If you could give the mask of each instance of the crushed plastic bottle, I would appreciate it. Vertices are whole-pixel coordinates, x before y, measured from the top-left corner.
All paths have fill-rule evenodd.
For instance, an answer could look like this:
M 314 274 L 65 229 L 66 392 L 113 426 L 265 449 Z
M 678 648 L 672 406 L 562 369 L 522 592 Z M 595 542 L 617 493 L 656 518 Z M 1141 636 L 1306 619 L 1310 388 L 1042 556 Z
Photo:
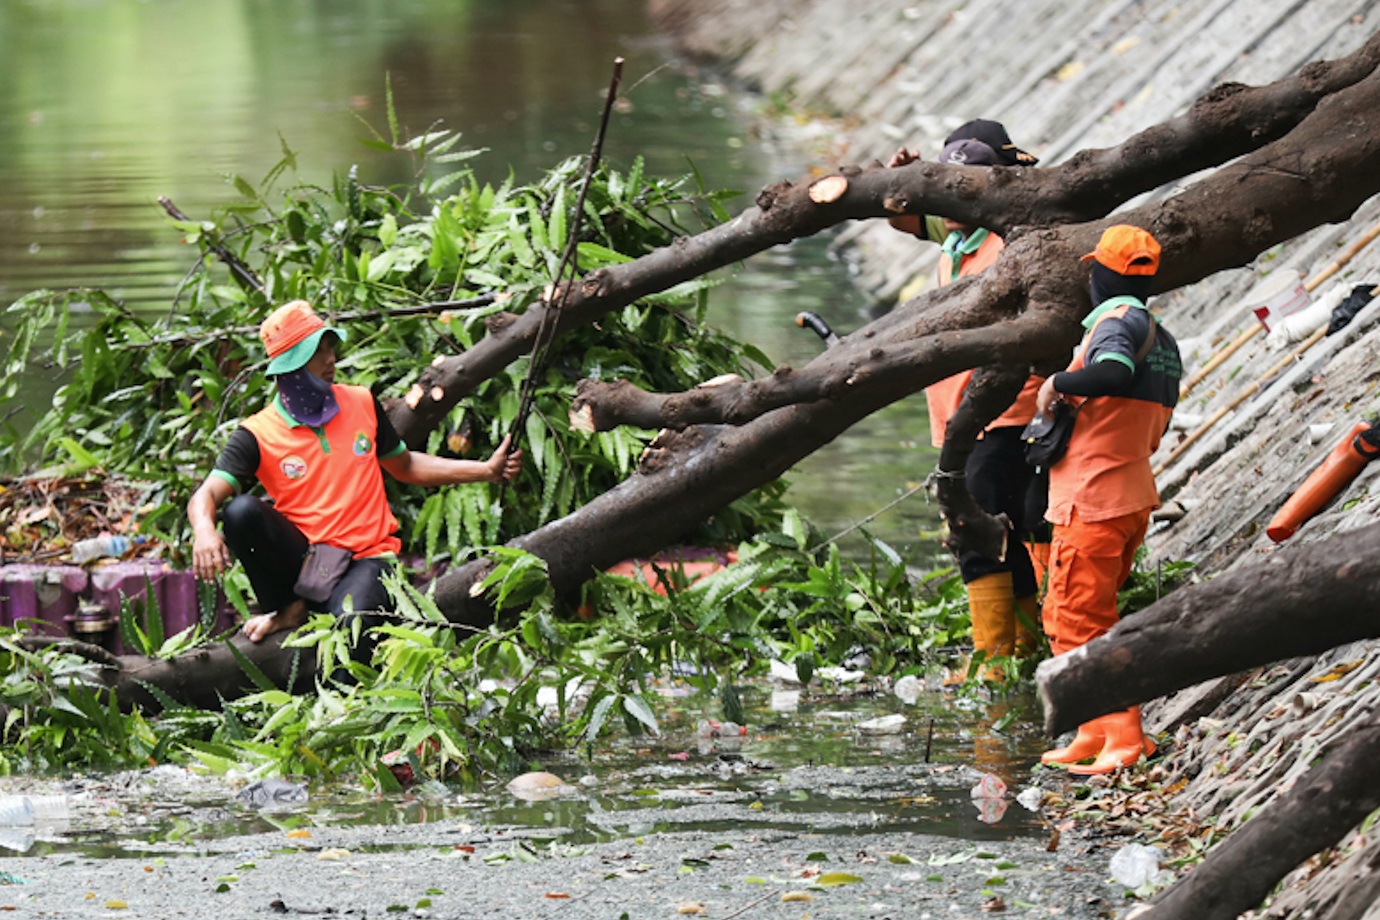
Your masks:
M 250 808 L 263 811 L 271 811 L 286 810 L 308 801 L 309 795 L 306 785 L 300 785 L 284 779 L 270 778 L 253 783 L 240 790 L 236 797 L 238 801 Z
M 144 543 L 146 538 L 138 536 L 103 535 L 99 537 L 79 541 L 71 546 L 70 553 L 73 563 L 80 564 L 100 558 L 121 556 L 132 547 Z
M 731 721 L 700 720 L 697 725 L 697 730 L 700 737 L 705 738 L 740 737 L 747 735 L 747 727 Z
M 1166 883 L 1173 878 L 1173 872 L 1160 869 L 1161 852 L 1158 848 L 1139 844 L 1128 844 L 1120 849 L 1111 857 L 1109 869 L 1114 880 L 1129 889 L 1135 890 L 1152 883 L 1157 886 Z
M 1006 784 L 1000 777 L 990 773 L 983 773 L 978 782 L 970 791 L 970 797 L 975 799 L 984 798 L 1003 798 L 1007 794 L 1008 788 Z
M 914 705 L 925 688 L 920 679 L 915 675 L 905 675 L 896 681 L 893 688 L 894 693 L 905 705 Z
M 7 795 L 0 798 L 0 827 L 23 827 L 56 828 L 65 827 L 69 817 L 67 798 L 61 795 L 33 796 L 23 795 Z

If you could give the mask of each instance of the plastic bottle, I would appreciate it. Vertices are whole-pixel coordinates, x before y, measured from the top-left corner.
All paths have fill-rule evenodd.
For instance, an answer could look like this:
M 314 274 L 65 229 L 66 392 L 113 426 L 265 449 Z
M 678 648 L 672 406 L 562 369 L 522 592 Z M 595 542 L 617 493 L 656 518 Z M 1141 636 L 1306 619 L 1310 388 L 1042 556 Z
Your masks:
M 48 828 L 65 826 L 68 819 L 67 797 L 59 795 L 39 796 L 17 795 L 0 796 L 0 827 L 31 827 Z
M 80 541 L 72 545 L 70 552 L 72 561 L 79 564 L 103 557 L 122 556 L 130 547 L 144 543 L 146 538 L 139 536 L 128 537 L 116 535 L 103 535 L 98 537 Z
M 747 727 L 731 721 L 722 722 L 711 720 L 699 720 L 697 727 L 699 736 L 707 738 L 725 738 L 747 736 Z

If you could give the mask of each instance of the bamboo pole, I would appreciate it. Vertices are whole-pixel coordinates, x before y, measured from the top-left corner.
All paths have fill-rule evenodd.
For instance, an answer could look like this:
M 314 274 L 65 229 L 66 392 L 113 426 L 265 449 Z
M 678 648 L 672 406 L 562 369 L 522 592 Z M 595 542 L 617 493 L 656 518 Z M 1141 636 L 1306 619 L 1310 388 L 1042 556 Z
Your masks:
M 1154 475 L 1158 475 L 1179 458 L 1210 429 L 1224 417 L 1261 389 L 1264 383 L 1272 378 L 1325 336 L 1327 329 L 1323 326 L 1297 346 L 1253 383 L 1242 391 L 1227 405 L 1221 408 L 1178 444 L 1164 461 L 1154 468 Z

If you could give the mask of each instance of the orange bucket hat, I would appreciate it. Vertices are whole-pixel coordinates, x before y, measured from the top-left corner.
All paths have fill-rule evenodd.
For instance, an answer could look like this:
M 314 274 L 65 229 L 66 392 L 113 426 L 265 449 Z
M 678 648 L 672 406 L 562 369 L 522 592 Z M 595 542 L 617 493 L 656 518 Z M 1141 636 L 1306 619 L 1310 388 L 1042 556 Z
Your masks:
M 1131 276 L 1156 274 L 1160 263 L 1161 247 L 1157 240 L 1147 231 L 1131 225 L 1114 225 L 1104 231 L 1094 251 L 1082 256 L 1080 261 L 1095 259 L 1102 265 L 1116 273 Z
M 347 340 L 344 330 L 328 326 L 306 300 L 296 300 L 278 307 L 261 324 L 260 335 L 270 359 L 266 374 L 273 376 L 298 370 L 310 360 L 316 351 L 322 336 L 331 332 L 341 341 Z

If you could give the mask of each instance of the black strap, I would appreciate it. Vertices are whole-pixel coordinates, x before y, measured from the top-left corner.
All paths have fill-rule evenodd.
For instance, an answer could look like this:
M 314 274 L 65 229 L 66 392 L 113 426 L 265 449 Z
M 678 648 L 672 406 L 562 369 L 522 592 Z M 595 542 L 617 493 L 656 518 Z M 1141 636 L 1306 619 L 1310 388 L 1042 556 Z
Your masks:
M 1138 367 L 1148 355 L 1154 345 L 1157 331 L 1157 322 L 1155 317 L 1147 310 L 1146 315 L 1149 322 L 1149 326 L 1146 338 L 1134 356 L 1134 364 Z

